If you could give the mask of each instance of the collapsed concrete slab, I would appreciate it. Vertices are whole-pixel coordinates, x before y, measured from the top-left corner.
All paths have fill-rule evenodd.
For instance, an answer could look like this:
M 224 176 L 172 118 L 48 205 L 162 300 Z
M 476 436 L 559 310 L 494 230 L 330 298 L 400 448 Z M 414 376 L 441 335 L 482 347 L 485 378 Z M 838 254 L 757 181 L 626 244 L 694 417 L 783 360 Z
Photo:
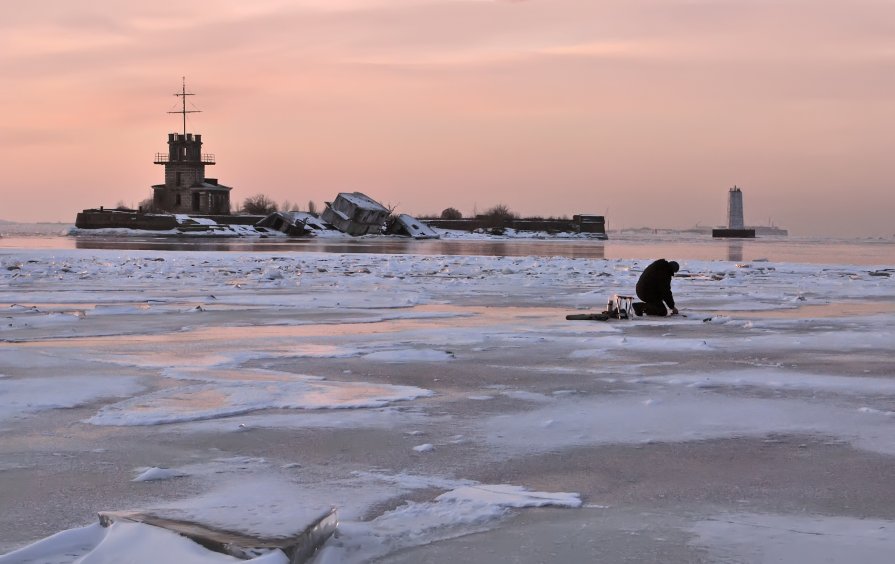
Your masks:
M 306 212 L 294 212 L 275 212 L 269 215 L 255 224 L 255 227 L 259 227 L 271 229 L 278 231 L 290 236 L 313 236 L 321 232 L 333 228 L 328 224 L 323 222 L 316 216 Z
M 433 229 L 426 224 L 407 214 L 400 214 L 388 223 L 386 233 L 391 234 L 403 235 L 419 239 L 436 239 L 441 236 Z
M 339 230 L 353 236 L 372 234 L 380 234 L 391 211 L 359 191 L 352 193 L 340 193 L 332 203 L 326 202 L 326 208 L 321 215 L 322 220 L 331 224 Z
M 223 530 L 196 522 L 172 519 L 149 512 L 131 511 L 116 512 L 112 511 L 99 512 L 98 517 L 102 526 L 107 527 L 116 522 L 125 522 L 140 523 L 166 529 L 188 538 L 210 550 L 242 559 L 253 558 L 268 550 L 279 549 L 289 558 L 290 564 L 305 564 L 335 531 L 338 523 L 336 508 L 331 508 L 306 524 L 299 526 L 294 535 L 278 537 L 257 537 L 238 532 Z

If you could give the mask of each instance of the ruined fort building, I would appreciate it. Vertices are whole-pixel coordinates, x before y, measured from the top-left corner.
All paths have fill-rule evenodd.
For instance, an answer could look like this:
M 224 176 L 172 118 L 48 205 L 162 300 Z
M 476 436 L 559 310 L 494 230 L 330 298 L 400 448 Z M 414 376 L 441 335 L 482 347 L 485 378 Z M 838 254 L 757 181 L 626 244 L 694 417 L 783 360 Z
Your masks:
M 201 134 L 186 133 L 186 113 L 199 113 L 199 110 L 186 110 L 186 97 L 194 95 L 185 91 L 185 80 L 182 91 L 173 95 L 181 97 L 182 109 L 171 113 L 183 114 L 183 133 L 168 133 L 168 153 L 156 153 L 154 162 L 165 166 L 165 184 L 153 185 L 153 204 L 157 211 L 173 213 L 193 214 L 226 215 L 230 214 L 230 192 L 232 188 L 219 184 L 217 179 L 205 177 L 205 166 L 215 164 L 214 154 L 203 154 Z

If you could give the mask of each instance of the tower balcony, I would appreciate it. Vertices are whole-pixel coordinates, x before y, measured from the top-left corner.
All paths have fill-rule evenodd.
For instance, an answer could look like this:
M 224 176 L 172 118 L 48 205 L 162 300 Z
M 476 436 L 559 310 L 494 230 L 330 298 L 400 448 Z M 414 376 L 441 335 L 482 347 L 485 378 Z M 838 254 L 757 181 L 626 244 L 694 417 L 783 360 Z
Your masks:
M 169 153 L 155 153 L 154 164 L 166 164 L 170 162 L 195 163 L 199 163 L 207 165 L 215 165 L 215 154 L 202 154 L 200 159 L 196 160 L 187 158 L 179 159 L 171 159 Z

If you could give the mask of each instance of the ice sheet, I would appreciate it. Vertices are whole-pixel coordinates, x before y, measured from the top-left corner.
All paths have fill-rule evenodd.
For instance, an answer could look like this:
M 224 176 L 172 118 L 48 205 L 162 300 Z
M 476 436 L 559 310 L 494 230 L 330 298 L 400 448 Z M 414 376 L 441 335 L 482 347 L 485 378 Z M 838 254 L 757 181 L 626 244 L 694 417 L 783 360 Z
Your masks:
M 0 421 L 39 417 L 47 410 L 89 406 L 95 415 L 67 430 L 89 449 L 104 436 L 119 442 L 162 436 L 177 443 L 173 461 L 157 455 L 127 465 L 117 479 L 151 498 L 115 493 L 141 506 L 265 534 L 287 531 L 310 512 L 336 505 L 343 520 L 339 536 L 320 556 L 320 562 L 350 562 L 494 527 L 510 512 L 537 506 L 576 507 L 582 497 L 574 493 L 529 491 L 524 484 L 482 484 L 463 475 L 443 476 L 445 468 L 473 471 L 499 460 L 523 469 L 527 456 L 584 446 L 694 441 L 787 434 L 831 438 L 875 455 L 895 455 L 892 372 L 885 363 L 895 352 L 895 279 L 872 274 L 889 266 L 814 265 L 761 262 L 739 267 L 724 261 L 682 261 L 686 275 L 673 281 L 678 303 L 690 317 L 602 322 L 566 322 L 565 313 L 601 311 L 611 294 L 631 294 L 645 260 L 294 253 L 9 250 L 0 256 Z M 753 530 L 802 528 L 827 536 L 837 527 L 858 539 L 863 533 L 856 523 L 738 514 L 723 525 L 709 518 L 692 529 L 697 543 L 723 558 L 742 558 L 749 540 L 767 544 L 764 558 L 790 557 L 799 540 L 767 538 Z M 292 431 L 350 445 L 360 429 L 370 434 L 395 468 L 373 468 L 335 448 L 328 464 L 306 469 L 289 457 L 269 461 L 245 450 L 263 449 L 254 439 Z M 141 545 L 168 548 L 168 541 L 137 529 L 105 531 L 90 527 L 70 530 L 39 545 L 65 562 L 94 550 L 87 562 L 115 560 L 126 543 L 142 559 Z M 870 535 L 868 560 L 894 543 L 889 537 Z M 35 467 L 32 460 L 20 460 L 3 467 L 11 470 Z M 182 555 L 172 546 L 171 562 L 206 556 Z M 234 450 L 209 456 L 211 442 Z M 813 369 L 792 369 L 794 362 L 814 362 Z M 173 496 L 185 482 L 196 491 Z M 29 440 L 19 424 L 15 440 Z
M 738 513 L 717 516 L 695 523 L 691 530 L 696 536 L 691 544 L 705 547 L 715 561 L 731 561 L 757 563 L 792 562 L 828 562 L 835 563 L 858 562 L 865 564 L 886 564 L 892 562 L 892 547 L 895 542 L 895 522 L 876 519 L 861 519 L 844 517 Z

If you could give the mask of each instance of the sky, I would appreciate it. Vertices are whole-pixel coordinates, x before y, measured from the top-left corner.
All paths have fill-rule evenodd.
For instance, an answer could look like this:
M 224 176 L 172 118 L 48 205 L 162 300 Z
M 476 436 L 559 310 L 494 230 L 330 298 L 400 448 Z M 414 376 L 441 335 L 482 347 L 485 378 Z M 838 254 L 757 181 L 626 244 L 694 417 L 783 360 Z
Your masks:
M 680 228 L 726 224 L 727 189 L 735 185 L 743 189 L 746 224 L 778 224 L 796 235 L 892 236 L 895 117 L 895 1 L 883 0 L 182 0 L 51 0 L 20 4 L 0 21 L 0 172 L 0 219 L 20 221 L 73 221 L 77 211 L 90 207 L 139 204 L 165 176 L 153 154 L 167 151 L 167 133 L 183 130 L 177 96 L 184 76 L 189 96 L 187 132 L 203 134 L 204 151 L 218 161 L 205 174 L 230 187 L 234 204 L 257 194 L 318 209 L 342 191 L 360 191 L 401 212 L 424 216 L 453 206 L 468 216 L 501 203 L 525 217 L 605 213 L 608 228 Z

